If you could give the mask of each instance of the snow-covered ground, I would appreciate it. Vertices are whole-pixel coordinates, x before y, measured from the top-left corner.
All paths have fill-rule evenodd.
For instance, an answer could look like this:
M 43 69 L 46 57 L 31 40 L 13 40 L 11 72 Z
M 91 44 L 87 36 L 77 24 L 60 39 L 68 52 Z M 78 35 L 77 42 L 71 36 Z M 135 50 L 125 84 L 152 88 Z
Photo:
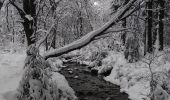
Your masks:
M 103 59 L 102 63 L 103 65 L 101 66 L 109 66 L 113 67 L 113 69 L 110 75 L 106 77 L 105 76 L 105 80 L 109 81 L 114 84 L 120 85 L 122 93 L 123 92 L 125 92 L 129 94 L 129 98 L 132 100 L 150 100 L 148 95 L 150 94 L 150 78 L 151 74 L 147 62 L 146 64 L 147 59 L 143 59 L 135 63 L 128 63 L 124 58 L 123 54 L 121 53 L 111 51 L 110 53 L 109 51 L 109 56 L 104 59 Z M 14 92 L 18 86 L 22 76 L 25 57 L 24 53 L 21 54 L 17 53 L 13 54 L 8 53 L 4 54 L 0 54 L 0 100 L 13 100 Z M 170 53 L 168 53 L 163 56 L 157 57 L 154 59 L 153 64 L 151 64 L 152 71 L 159 74 L 155 76 L 156 80 L 157 80 L 159 85 L 163 85 L 165 82 L 169 83 L 169 90 L 170 88 L 170 81 L 168 81 L 167 77 L 163 74 L 161 73 L 167 73 L 167 75 L 170 71 L 170 66 L 169 68 L 170 62 Z M 64 88 L 62 88 L 66 86 L 61 82 L 64 82 L 66 84 L 68 84 L 63 76 L 58 73 L 55 73 L 54 77 L 58 85 L 63 91 L 71 91 L 70 93 L 74 94 L 73 90 L 72 89 L 68 90 Z M 167 95 L 167 99 L 164 100 L 169 100 L 170 100 L 170 98 L 169 94 L 165 93 Z M 69 85 L 65 85 L 70 89 Z M 62 81 L 58 81 L 56 80 L 64 80 Z M 161 89 L 161 91 L 167 92 L 165 91 Z M 164 99 L 156 99 L 158 100 L 162 100 Z
M 149 96 L 150 92 L 150 84 L 151 74 L 147 63 L 142 60 L 147 60 L 145 59 L 143 59 L 135 63 L 128 63 L 124 58 L 123 54 L 120 53 L 110 52 L 109 56 L 107 58 L 103 59 L 104 66 L 112 66 L 113 68 L 113 69 L 110 75 L 106 77 L 105 76 L 105 80 L 110 81 L 110 82 L 115 84 L 120 85 L 121 91 L 129 94 L 129 99 L 134 100 L 150 100 Z M 156 57 L 151 65 L 151 68 L 154 73 L 157 73 L 154 77 L 160 86 L 163 85 L 163 82 L 168 81 L 167 77 L 158 73 L 166 73 L 170 70 L 169 64 L 170 66 L 170 62 L 165 59 L 167 57 L 163 56 L 159 56 L 161 57 Z M 169 96 L 167 92 L 161 88 L 161 91 L 158 89 L 159 92 L 162 92 L 166 95 L 167 99 L 161 99 L 159 98 L 154 100 L 170 100 Z M 158 95 L 158 97 L 164 98 L 161 93 L 161 96 Z M 159 93 L 154 93 L 157 94 Z
M 22 77 L 24 70 L 23 70 L 25 58 L 26 57 L 25 53 L 20 53 L 22 54 L 17 53 L 13 54 L 7 53 L 5 54 L 0 54 L 0 100 L 17 100 L 15 99 L 14 99 L 16 95 L 15 96 L 17 87 L 18 88 L 20 80 L 22 79 Z M 69 100 L 75 100 L 77 99 L 73 90 L 69 85 L 67 81 L 64 76 L 56 72 L 54 74 L 53 72 L 52 80 L 56 82 L 57 86 L 62 92 L 63 98 L 60 99 L 62 100 L 66 100 L 67 97 L 72 99 Z
M 7 53 L 9 54 L 0 54 L 0 100 L 13 100 L 13 98 L 12 98 L 14 93 L 12 92 L 15 91 L 19 84 L 19 82 L 21 79 L 23 71 L 23 66 L 25 58 L 25 55 L 24 54 L 20 54 L 16 53 L 17 54 L 13 54 Z

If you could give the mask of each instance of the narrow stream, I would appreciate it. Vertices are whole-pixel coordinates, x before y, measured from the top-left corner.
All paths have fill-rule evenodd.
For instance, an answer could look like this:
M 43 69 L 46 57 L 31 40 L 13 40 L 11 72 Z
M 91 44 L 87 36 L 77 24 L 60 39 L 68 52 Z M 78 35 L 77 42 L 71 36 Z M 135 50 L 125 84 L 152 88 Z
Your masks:
M 69 84 L 74 90 L 76 92 L 76 96 L 80 99 L 78 100 L 129 100 L 128 97 L 129 96 L 125 93 L 120 93 L 120 87 L 104 80 L 103 79 L 102 77 L 95 76 L 90 73 L 90 70 L 84 65 L 82 65 L 74 63 L 68 63 L 64 65 L 68 67 L 66 67 L 61 70 L 60 73 L 64 75 L 66 78 Z

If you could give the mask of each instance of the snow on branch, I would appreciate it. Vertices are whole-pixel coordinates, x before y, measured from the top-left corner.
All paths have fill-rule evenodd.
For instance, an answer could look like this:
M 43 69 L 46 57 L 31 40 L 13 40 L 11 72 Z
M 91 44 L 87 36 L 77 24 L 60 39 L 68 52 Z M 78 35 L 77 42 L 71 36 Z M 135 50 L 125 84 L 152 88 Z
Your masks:
M 55 49 L 48 52 L 44 54 L 44 58 L 47 59 L 51 57 L 56 57 L 61 55 L 65 53 L 67 53 L 73 50 L 78 49 L 82 47 L 87 45 L 89 43 L 97 36 L 101 34 L 111 27 L 113 25 L 114 25 L 121 20 L 121 19 L 124 15 L 136 1 L 137 0 L 130 0 L 127 4 L 119 8 L 117 12 L 114 15 L 110 21 L 109 21 L 105 24 L 99 28 L 86 34 L 86 35 L 79 39 L 67 45 L 65 45 L 65 46 L 58 49 Z
M 34 20 L 32 19 L 34 18 L 30 15 L 25 15 L 25 19 L 26 18 L 30 21 Z

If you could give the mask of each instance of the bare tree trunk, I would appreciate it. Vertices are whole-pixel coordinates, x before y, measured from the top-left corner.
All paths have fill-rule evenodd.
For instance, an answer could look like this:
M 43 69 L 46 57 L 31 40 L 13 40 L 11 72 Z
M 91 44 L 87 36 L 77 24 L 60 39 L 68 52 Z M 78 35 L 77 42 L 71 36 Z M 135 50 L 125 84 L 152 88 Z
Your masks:
M 146 19 L 145 21 L 145 28 L 143 37 L 144 37 L 143 41 L 144 45 L 144 55 L 146 55 L 147 49 L 147 39 L 146 30 L 147 28 L 146 23 Z
M 47 52 L 48 48 L 48 38 L 46 37 L 44 41 L 45 41 L 45 49 Z M 47 29 L 47 26 L 45 22 L 44 23 L 44 29 Z
M 15 24 L 13 20 L 13 24 L 12 37 L 12 41 L 13 45 L 15 41 L 15 31 L 14 26 Z
M 164 5 L 165 7 L 164 2 L 166 1 L 162 0 L 159 0 L 159 9 L 160 7 L 158 18 L 159 16 L 159 21 L 158 26 L 159 24 L 159 30 L 158 28 L 159 32 L 159 46 L 161 47 L 158 49 L 162 51 L 163 49 L 163 41 L 164 43 L 163 39 L 164 40 L 163 36 L 164 32 L 164 25 L 163 21 L 164 17 Z
M 151 53 L 153 50 L 153 44 L 152 41 L 153 43 L 152 38 L 152 18 L 153 14 L 152 9 L 153 0 L 149 0 L 146 4 L 147 14 L 146 28 L 146 48 L 147 52 Z
M 55 49 L 56 47 L 56 29 L 54 29 L 53 38 L 51 46 L 52 47 Z
M 125 45 L 126 41 L 126 31 L 123 31 L 122 34 L 121 39 L 122 37 L 123 45 Z M 127 18 L 123 19 L 122 23 L 122 27 L 125 28 L 126 28 L 126 19 Z
M 48 39 L 46 37 L 45 41 L 45 45 L 46 49 L 45 49 L 47 52 L 48 48 Z
M 126 40 L 126 31 L 124 31 L 122 35 L 123 46 L 124 44 L 125 46 Z M 127 21 L 125 17 L 122 21 L 122 27 L 125 28 L 126 28 Z M 126 5 L 129 1 L 130 0 L 125 0 L 123 4 L 124 5 Z
M 0 10 L 2 8 L 3 4 L 2 0 L 1 2 L 0 0 Z
M 26 14 L 27 15 L 28 15 L 33 18 L 33 20 L 25 19 L 24 18 L 24 23 L 23 24 L 25 32 L 27 39 L 27 44 L 28 46 L 34 43 L 35 43 L 35 36 L 33 36 L 35 31 L 36 31 L 36 18 L 35 20 L 36 12 L 36 7 L 35 0 L 23 0 L 23 7 L 24 11 Z

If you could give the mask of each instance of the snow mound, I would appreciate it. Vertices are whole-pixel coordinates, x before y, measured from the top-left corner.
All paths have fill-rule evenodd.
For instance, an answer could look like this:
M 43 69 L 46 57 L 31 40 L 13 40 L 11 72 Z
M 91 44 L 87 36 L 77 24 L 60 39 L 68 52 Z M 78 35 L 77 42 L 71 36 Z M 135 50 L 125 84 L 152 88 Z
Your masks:
M 63 75 L 57 72 L 55 72 L 54 74 L 53 72 L 52 79 L 52 80 L 56 82 L 57 86 L 58 89 L 61 90 L 62 94 L 62 99 L 60 100 L 67 100 L 68 97 L 69 99 L 70 100 L 78 100 L 76 96 L 75 97 L 75 92 L 74 91 L 69 85 L 67 81 Z
M 168 93 L 164 90 L 163 91 L 162 87 L 159 85 L 158 84 L 154 92 L 154 100 L 170 100 L 170 97 Z
M 112 66 L 113 68 L 111 74 L 104 79 L 107 81 L 109 81 L 114 84 L 120 85 L 121 91 L 122 92 L 127 92 L 125 93 L 129 94 L 129 99 L 134 100 L 150 100 L 150 86 L 151 74 L 147 63 L 143 62 L 143 58 L 142 60 L 135 63 L 127 63 L 124 57 L 123 53 L 111 52 L 110 51 L 109 57 L 105 58 L 104 61 L 105 59 L 107 63 L 103 63 L 105 67 L 106 66 Z M 158 84 L 162 85 L 170 83 L 170 82 L 167 76 L 162 74 L 163 73 L 168 73 L 169 70 L 170 72 L 170 67 L 168 67 L 170 64 L 170 62 L 164 61 L 164 57 L 161 56 L 156 58 L 155 59 L 154 63 L 151 64 L 152 68 L 152 70 L 154 73 L 154 78 L 157 82 Z M 163 100 L 161 99 L 156 99 L 159 100 Z M 161 73 L 162 75 L 159 74 Z M 168 100 L 167 98 L 166 100 Z
M 21 80 L 24 73 L 24 68 L 23 68 L 26 56 L 25 54 L 15 53 L 13 54 L 8 53 L 4 54 L 0 54 L 0 90 L 0 100 L 16 100 L 18 92 L 19 91 L 16 91 L 20 83 L 20 79 Z M 77 98 L 74 91 L 69 85 L 67 81 L 64 76 L 56 72 L 54 72 L 53 71 L 50 83 L 55 83 L 57 87 L 53 87 L 53 89 L 58 89 L 60 93 L 59 93 L 61 97 L 60 100 L 65 100 L 69 99 L 70 100 L 77 100 Z M 38 91 L 39 87 L 42 87 L 40 86 L 39 85 L 39 81 L 33 79 L 29 81 L 31 85 L 32 88 L 30 88 Z M 35 95 L 35 98 L 39 94 L 30 93 L 32 94 L 30 95 Z M 47 100 L 51 100 L 49 96 L 48 95 L 46 95 L 47 99 L 49 97 L 49 99 Z M 59 62 L 59 65 L 61 65 L 61 61 L 57 61 Z M 32 91 L 34 90 L 29 90 Z M 45 91 L 47 92 L 49 91 Z M 45 93 L 47 94 L 49 93 Z

